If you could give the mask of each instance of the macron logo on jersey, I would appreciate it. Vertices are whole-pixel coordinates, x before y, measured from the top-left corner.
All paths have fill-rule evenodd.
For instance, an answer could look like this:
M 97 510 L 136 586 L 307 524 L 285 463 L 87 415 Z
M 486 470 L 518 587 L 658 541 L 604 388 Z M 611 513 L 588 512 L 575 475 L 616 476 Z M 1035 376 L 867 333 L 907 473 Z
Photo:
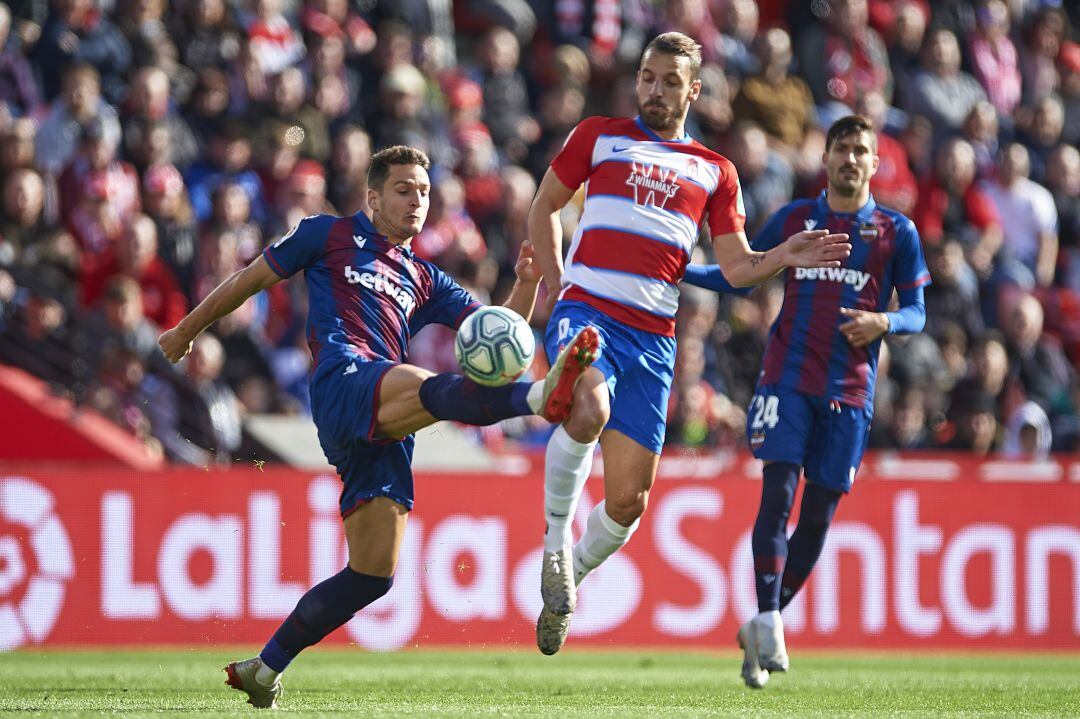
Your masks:
M 663 210 L 668 201 L 677 194 L 679 187 L 677 183 L 678 175 L 677 170 L 665 168 L 654 164 L 640 163 L 636 161 L 631 161 L 631 173 L 625 183 L 633 188 L 635 202 L 640 205 L 651 204 Z
M 346 280 L 351 284 L 358 284 L 364 287 L 386 295 L 396 302 L 407 315 L 411 315 L 416 306 L 416 301 L 408 292 L 381 273 L 359 272 L 350 266 L 345 266 L 344 271 Z
M 817 280 L 843 283 L 853 286 L 857 291 L 861 291 L 871 279 L 870 273 L 842 267 L 836 268 L 804 268 L 800 267 L 795 269 L 795 280 Z

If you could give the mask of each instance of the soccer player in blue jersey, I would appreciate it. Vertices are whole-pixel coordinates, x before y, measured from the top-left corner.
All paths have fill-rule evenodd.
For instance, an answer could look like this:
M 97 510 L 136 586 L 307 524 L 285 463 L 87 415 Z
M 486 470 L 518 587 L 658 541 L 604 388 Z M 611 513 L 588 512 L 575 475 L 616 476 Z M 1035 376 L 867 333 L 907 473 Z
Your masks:
M 925 322 L 923 289 L 930 281 L 916 227 L 906 216 L 875 203 L 868 186 L 877 168 L 876 139 L 870 120 L 856 114 L 839 120 L 828 129 L 824 159 L 828 187 L 817 199 L 793 201 L 771 216 L 752 244 L 755 250 L 765 251 L 799 229 L 822 228 L 850 235 L 851 253 L 837 268 L 786 270 L 784 303 L 770 333 L 759 380 L 747 414 L 747 434 L 753 455 L 764 461 L 762 498 L 752 537 L 759 613 L 739 629 L 738 640 L 744 651 L 743 679 L 749 687 L 762 688 L 772 672 L 788 670 L 781 612 L 803 585 L 821 553 L 827 531 L 841 497 L 850 491 L 866 445 L 872 414 L 877 360 L 882 336 L 921 332 Z M 691 267 L 686 272 L 686 282 L 720 291 L 733 291 L 716 266 Z M 801 470 L 806 478 L 797 525 L 789 539 L 786 529 Z M 900 309 L 886 311 L 896 289 Z
M 228 685 L 247 693 L 254 707 L 273 708 L 282 691 L 279 676 L 304 647 L 312 646 L 390 589 L 409 510 L 413 507 L 412 454 L 414 432 L 441 419 L 484 426 L 511 417 L 538 413 L 553 423 L 567 419 L 575 385 L 599 352 L 599 334 L 589 327 L 575 335 L 543 381 L 485 388 L 457 374 L 435 374 L 405 363 L 410 336 L 432 322 L 455 328 L 481 305 L 437 266 L 413 256 L 409 240 L 420 232 L 429 210 L 429 160 L 421 150 L 397 145 L 373 155 L 368 174 L 370 219 L 362 213 L 349 217 L 319 215 L 306 218 L 246 267 L 228 278 L 174 328 L 160 335 L 159 344 L 167 359 L 178 363 L 190 350 L 192 341 L 210 324 L 233 311 L 254 294 L 303 270 L 309 299 L 307 335 L 314 361 L 310 379 L 312 411 L 322 449 L 343 480 L 340 504 L 349 556 L 347 567 L 307 592 L 256 658 L 227 665 Z M 506 304 L 528 319 L 534 306 L 540 273 L 533 263 L 531 246 L 524 245 L 516 266 L 517 280 Z

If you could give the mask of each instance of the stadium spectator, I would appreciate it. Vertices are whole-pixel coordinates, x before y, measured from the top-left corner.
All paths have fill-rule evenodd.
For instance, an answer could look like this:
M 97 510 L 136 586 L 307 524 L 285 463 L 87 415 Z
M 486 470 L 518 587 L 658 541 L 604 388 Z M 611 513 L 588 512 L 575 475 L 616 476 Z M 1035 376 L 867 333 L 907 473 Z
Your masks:
M 980 306 L 978 278 L 965 260 L 963 247 L 959 241 L 947 237 L 938 244 L 926 247 L 926 257 L 933 283 L 925 289 L 926 330 L 929 335 L 936 337 L 947 323 L 963 329 L 968 339 L 980 337 L 984 330 Z
M 175 34 L 184 66 L 201 75 L 202 71 L 224 67 L 237 59 L 241 48 L 240 35 L 233 19 L 232 8 L 223 0 L 193 0 L 181 6 L 182 22 L 178 23 L 179 32 Z
M 261 224 L 267 217 L 265 197 L 261 181 L 257 173 L 251 168 L 252 146 L 249 130 L 237 118 L 227 118 L 213 131 L 205 159 L 198 162 L 189 169 L 186 178 L 193 209 L 198 220 L 203 221 L 210 217 L 212 210 L 212 196 L 215 189 L 226 182 L 232 182 L 242 186 L 251 204 L 253 218 Z
M 1008 345 L 1010 370 L 1020 384 L 1028 398 L 1036 402 L 1051 416 L 1073 414 L 1076 409 L 1073 405 L 1073 393 L 1076 380 L 1076 372 L 1064 354 L 1058 341 L 1043 332 L 1044 311 L 1037 298 L 1029 294 L 1023 294 L 1017 299 L 1011 312 L 1005 315 L 1004 330 Z
M 1067 42 L 1062 45 L 1058 60 L 1060 79 L 1059 91 L 1065 104 L 1065 123 L 1062 135 L 1062 142 L 1074 146 L 1080 144 L 1080 42 Z
M 268 76 L 278 74 L 301 59 L 305 51 L 303 43 L 297 32 L 282 13 L 280 0 L 253 0 L 254 16 L 248 24 L 247 31 L 251 54 L 256 64 L 262 73 Z
M 36 126 L 35 122 L 28 118 L 20 118 L 15 120 L 7 127 L 0 131 L 0 175 L 6 175 L 17 169 L 30 169 L 35 167 L 35 150 L 34 146 Z
M 41 239 L 45 226 L 43 214 L 45 196 L 43 179 L 32 169 L 18 169 L 7 175 L 4 179 L 0 193 L 0 268 L 9 268 L 22 262 L 24 256 Z
M 939 138 L 959 129 L 972 109 L 978 102 L 986 100 L 985 91 L 972 76 L 961 70 L 961 52 L 956 36 L 948 30 L 939 28 L 930 33 L 922 52 L 922 69 L 914 76 L 907 101 L 907 108 L 910 112 L 927 117 L 933 125 Z
M 434 184 L 428 218 L 424 228 L 414 239 L 412 244 L 417 256 L 434 262 L 447 271 L 457 274 L 466 261 L 479 262 L 486 254 L 486 244 L 476 224 L 465 208 L 465 186 L 456 176 L 450 175 Z
M 727 144 L 726 156 L 735 164 L 739 171 L 739 177 L 746 214 L 746 231 L 752 239 L 767 217 L 785 203 L 793 194 L 795 182 L 794 174 L 790 166 L 779 153 L 769 148 L 766 135 L 759 126 L 749 121 L 740 121 L 733 129 Z
M 1000 119 L 993 105 L 986 101 L 981 101 L 973 107 L 965 120 L 959 135 L 970 144 L 975 154 L 976 176 L 981 179 L 991 178 L 995 172 L 995 165 L 999 150 Z
M 1007 421 L 1001 451 L 1004 456 L 1011 459 L 1038 461 L 1047 459 L 1052 443 L 1051 425 L 1045 411 L 1035 402 L 1025 402 L 1012 412 Z
M 789 72 L 793 55 L 789 36 L 783 29 L 775 28 L 763 33 L 755 44 L 755 51 L 761 68 L 758 73 L 744 80 L 732 105 L 732 112 L 742 120 L 755 121 L 773 140 L 793 149 L 800 147 L 813 120 L 812 97 L 805 81 Z
M 120 143 L 121 131 L 116 110 L 101 97 L 101 87 L 98 72 L 89 64 L 80 63 L 68 66 L 63 72 L 62 90 L 37 132 L 35 142 L 36 165 L 45 172 L 54 176 L 59 174 L 75 152 L 79 141 L 82 127 L 96 119 L 102 123 L 103 132 L 108 141 L 115 147 Z M 64 0 L 68 2 L 82 2 L 85 0 Z
M 719 23 L 723 30 L 720 49 L 720 63 L 727 73 L 738 79 L 757 72 L 759 68 L 758 60 L 750 49 L 758 33 L 760 17 L 758 5 L 754 0 L 730 0 L 722 10 L 714 10 L 714 17 L 718 14 L 722 14 L 722 19 Z M 688 32 L 699 34 L 706 31 L 688 27 Z M 715 9 L 717 3 L 711 3 Z
M 33 69 L 23 52 L 22 44 L 17 37 L 11 35 L 12 16 L 7 4 L 0 4 L 0 115 L 6 114 L 13 117 L 34 116 L 39 114 L 43 111 L 41 95 Z
M 1044 179 L 1046 159 L 1061 140 L 1065 122 L 1064 108 L 1061 98 L 1055 94 L 1049 94 L 1038 100 L 1031 112 L 1018 113 L 1018 124 L 1020 128 L 1018 139 L 1030 149 L 1031 177 L 1041 183 Z
M 1049 95 L 1057 88 L 1059 81 L 1056 64 L 1065 36 L 1067 19 L 1059 8 L 1047 5 L 1038 9 L 1031 15 L 1023 32 L 1023 43 L 1020 68 L 1023 81 L 1023 103 L 1030 105 Z
M 969 41 L 969 51 L 973 67 L 973 73 L 987 94 L 989 101 L 1001 115 L 1010 116 L 1020 102 L 1022 81 L 1017 50 L 1010 37 L 1010 21 L 1009 10 L 1004 0 L 981 0 L 976 15 L 976 31 Z
M 164 16 L 167 9 L 167 0 L 119 0 L 116 13 L 119 28 L 131 49 L 131 64 L 135 67 L 157 67 L 175 78 L 177 82 L 190 82 L 191 70 L 179 64 L 179 51 L 165 22 Z
M 1060 249 L 1059 256 L 1059 266 L 1063 284 L 1076 292 L 1080 292 L 1080 151 L 1075 147 L 1061 144 L 1048 158 L 1046 178 L 1047 186 L 1053 197 L 1057 214 Z
M 168 151 L 167 157 L 158 159 L 183 168 L 188 167 L 198 156 L 199 148 L 196 138 L 188 124 L 173 108 L 170 93 L 170 79 L 164 69 L 154 66 L 145 66 L 135 72 L 130 83 L 126 101 L 123 106 L 122 125 L 125 135 L 130 134 L 136 123 L 159 122 L 164 123 L 167 129 Z M 142 3 L 153 3 L 159 0 L 138 0 Z
M 330 175 L 328 183 L 328 199 L 338 213 L 345 215 L 367 210 L 367 187 L 366 176 L 372 152 L 370 135 L 362 128 L 355 125 L 343 125 L 334 137 L 330 162 Z
M 107 289 L 110 279 L 117 275 L 134 278 L 140 289 L 143 314 L 158 327 L 171 327 L 183 317 L 187 310 L 187 302 L 175 277 L 157 253 L 157 235 L 155 222 L 144 214 L 137 214 L 125 225 L 122 238 L 116 247 L 98 255 L 85 258 L 82 273 L 82 288 L 83 304 L 93 307 Z
M 328 119 L 313 106 L 306 102 L 307 88 L 303 72 L 295 67 L 288 67 L 270 78 L 270 93 L 265 103 L 258 110 L 261 128 L 265 130 L 268 122 L 288 126 L 286 140 L 297 147 L 302 156 L 323 162 L 329 157 L 330 145 Z
M 940 242 L 945 235 L 955 236 L 964 246 L 970 263 L 981 278 L 988 277 L 1002 241 L 1000 222 L 993 204 L 975 184 L 975 156 L 971 146 L 963 139 L 955 138 L 948 141 L 937 157 L 934 176 L 921 189 L 913 218 L 924 242 L 931 245 Z
M 812 92 L 817 105 L 828 114 L 828 119 L 822 119 L 823 125 L 844 114 L 861 94 L 874 90 L 881 91 L 888 100 L 892 92 L 892 79 L 886 47 L 880 36 L 868 25 L 868 0 L 829 0 L 829 11 L 823 24 L 816 24 L 801 31 L 797 50 L 800 68 Z
M 996 207 L 1002 225 L 1003 239 L 1001 260 L 1021 265 L 1006 271 L 1029 287 L 1033 281 L 1046 288 L 1054 281 L 1058 253 L 1057 214 L 1053 198 L 1049 191 L 1029 178 L 1030 166 L 1027 150 L 1020 143 L 1012 143 L 1004 147 L 999 157 L 996 180 L 985 183 L 985 192 Z
M 540 137 L 540 126 L 530 113 L 526 83 L 519 70 L 520 48 L 514 34 L 500 26 L 488 31 L 481 40 L 477 53 L 480 63 L 479 78 L 483 93 L 484 121 L 497 148 L 513 161 L 520 161 L 526 156 L 529 145 Z
M 177 169 L 170 165 L 154 165 L 143 174 L 143 209 L 155 223 L 158 240 L 158 254 L 176 277 L 184 294 L 189 300 L 193 299 L 194 269 L 196 258 L 196 223 L 181 175 Z
M 111 103 L 115 104 L 121 101 L 125 93 L 125 76 L 131 64 L 131 49 L 126 39 L 106 13 L 100 11 L 97 0 L 57 0 L 54 4 L 54 12 L 50 14 L 33 49 L 31 56 L 38 66 L 46 98 L 51 100 L 64 90 L 64 69 L 72 64 L 87 64 L 95 68 L 100 77 L 102 95 Z
M 135 168 L 117 157 L 117 144 L 120 138 L 109 133 L 105 123 L 95 118 L 82 126 L 80 142 L 78 149 L 57 180 L 62 220 L 72 223 L 72 214 L 82 200 L 86 188 L 92 184 L 100 185 L 109 196 L 112 208 L 116 214 L 116 221 L 122 223 L 140 208 L 139 178 Z

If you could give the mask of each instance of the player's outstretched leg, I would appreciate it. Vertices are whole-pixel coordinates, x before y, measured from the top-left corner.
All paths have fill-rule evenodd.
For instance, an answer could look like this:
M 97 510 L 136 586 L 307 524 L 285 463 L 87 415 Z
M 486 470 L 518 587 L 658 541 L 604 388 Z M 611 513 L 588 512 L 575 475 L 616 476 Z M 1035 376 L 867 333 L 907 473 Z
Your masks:
M 394 437 L 404 436 L 438 420 L 451 420 L 479 426 L 489 425 L 512 417 L 537 414 L 554 423 L 561 423 L 569 416 L 576 384 L 600 354 L 600 339 L 598 331 L 592 327 L 585 327 L 572 339 L 558 356 L 544 379 L 535 383 L 517 382 L 497 387 L 482 386 L 461 375 L 447 373 L 431 376 L 423 370 L 405 365 L 396 366 L 386 377 L 395 376 L 390 382 L 384 381 L 381 389 L 378 428 L 381 435 Z

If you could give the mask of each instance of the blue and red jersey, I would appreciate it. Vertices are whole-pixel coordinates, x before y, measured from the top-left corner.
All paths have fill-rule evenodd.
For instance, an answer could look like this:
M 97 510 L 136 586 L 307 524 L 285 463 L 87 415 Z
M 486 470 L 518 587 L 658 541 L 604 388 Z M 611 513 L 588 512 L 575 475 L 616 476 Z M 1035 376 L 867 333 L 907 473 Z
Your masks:
M 849 319 L 839 313 L 843 307 L 873 312 L 885 312 L 895 289 L 902 293 L 931 283 L 917 230 L 911 220 L 898 212 L 877 205 L 872 197 L 857 213 L 841 213 L 830 210 L 824 191 L 817 199 L 794 201 L 773 214 L 752 243 L 754 250 L 765 251 L 780 244 L 790 236 L 807 229 L 826 229 L 834 233 L 848 233 L 852 247 L 851 255 L 837 268 L 787 268 L 785 276 L 785 298 L 780 312 L 771 329 L 758 383 L 792 388 L 809 395 L 829 397 L 853 406 L 872 406 L 880 340 L 864 347 L 852 347 L 837 329 Z
M 285 279 L 303 269 L 308 293 L 307 339 L 315 364 L 337 355 L 351 359 L 405 361 L 411 336 L 430 323 L 441 324 L 456 329 L 465 318 L 482 305 L 433 263 L 415 257 L 410 248 L 392 244 L 377 232 L 368 217 L 359 213 L 350 217 L 319 215 L 304 218 L 292 231 L 264 250 L 263 256 L 275 273 Z

